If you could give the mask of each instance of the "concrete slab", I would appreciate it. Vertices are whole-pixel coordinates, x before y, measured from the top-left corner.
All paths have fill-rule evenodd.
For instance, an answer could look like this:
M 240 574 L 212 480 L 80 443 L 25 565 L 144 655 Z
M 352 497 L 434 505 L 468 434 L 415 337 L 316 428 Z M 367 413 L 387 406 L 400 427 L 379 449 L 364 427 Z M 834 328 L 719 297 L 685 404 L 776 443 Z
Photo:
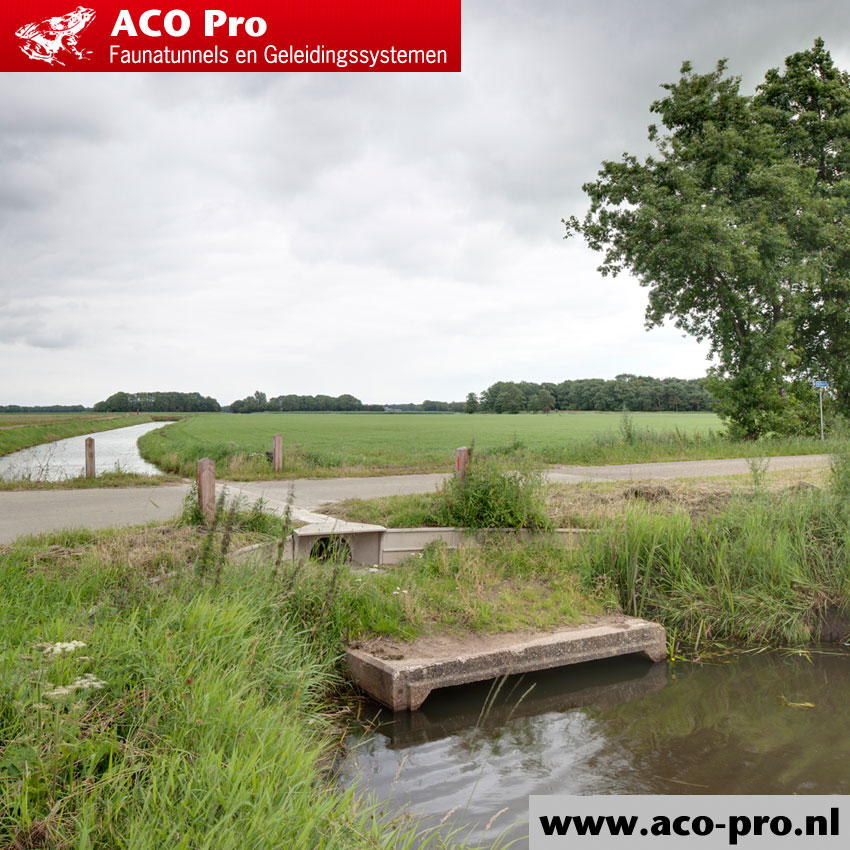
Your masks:
M 440 527 L 423 528 L 386 529 L 382 538 L 380 560 L 374 563 L 393 565 L 399 564 L 411 555 L 422 551 L 429 543 L 440 541 L 450 549 L 454 549 L 471 542 L 479 543 L 500 538 L 511 538 L 526 541 L 549 537 L 568 547 L 576 545 L 582 541 L 583 537 L 594 532 L 583 529 L 563 528 L 540 532 L 528 529 L 488 529 L 475 532 L 462 528 Z
M 525 541 L 548 537 L 568 548 L 579 544 L 588 535 L 596 533 L 592 530 L 567 528 L 542 532 L 526 529 L 487 529 L 474 532 L 464 528 L 430 527 L 402 529 L 387 529 L 381 526 L 345 522 L 328 517 L 317 516 L 319 520 L 297 528 L 286 540 L 281 555 L 287 561 L 309 558 L 315 545 L 323 539 L 329 546 L 346 544 L 350 550 L 351 562 L 357 565 L 398 565 L 414 554 L 421 552 L 430 543 L 440 541 L 450 549 L 456 549 L 463 545 L 478 544 L 500 538 L 510 538 Z M 249 556 L 253 559 L 268 559 L 277 557 L 277 540 L 244 548 L 234 553 L 235 557 Z
M 514 690 L 513 680 L 508 680 L 494 701 L 488 700 L 487 686 L 484 682 L 478 700 L 458 700 L 436 694 L 417 711 L 395 713 L 391 723 L 384 724 L 380 730 L 386 741 L 387 749 L 405 750 L 412 746 L 443 739 L 475 725 L 485 729 L 497 729 L 512 720 L 552 713 L 562 714 L 573 709 L 587 706 L 609 707 L 640 699 L 666 688 L 670 681 L 667 665 L 649 662 L 644 659 L 635 659 L 634 665 L 627 665 L 625 677 L 621 667 L 617 669 L 619 678 L 614 679 L 605 661 L 588 662 L 588 666 L 600 669 L 602 673 L 593 684 L 589 684 L 586 669 L 577 669 L 574 682 L 572 675 L 574 667 L 524 674 L 521 685 Z M 530 694 L 525 690 L 533 684 Z
M 660 624 L 620 615 L 613 615 L 580 625 L 542 633 L 510 633 L 460 639 L 422 639 L 393 651 L 367 642 L 346 650 L 346 661 L 353 676 L 362 689 L 378 702 L 395 711 L 417 710 L 434 689 L 490 679 L 501 676 L 570 665 L 614 656 L 641 653 L 654 662 L 666 660 L 666 632 Z

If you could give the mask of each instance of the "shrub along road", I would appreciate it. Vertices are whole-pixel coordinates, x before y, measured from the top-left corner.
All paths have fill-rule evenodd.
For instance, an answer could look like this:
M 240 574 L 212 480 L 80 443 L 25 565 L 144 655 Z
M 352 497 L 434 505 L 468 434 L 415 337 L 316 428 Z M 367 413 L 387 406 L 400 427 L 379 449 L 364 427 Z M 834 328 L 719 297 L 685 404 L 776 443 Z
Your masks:
M 0 492 L 0 543 L 9 543 L 18 536 L 75 527 L 105 528 L 168 520 L 179 512 L 188 489 L 188 484 L 150 488 L 24 491 Z M 366 499 L 433 491 L 447 476 L 438 474 L 422 474 L 365 478 L 307 479 L 226 483 L 228 493 L 252 501 L 262 497 L 273 510 L 283 510 L 289 498 L 290 485 L 294 487 L 293 514 L 297 520 L 308 521 L 320 518 L 313 513 L 320 505 L 350 498 Z M 714 477 L 747 473 L 750 468 L 746 459 L 707 460 L 584 467 L 552 467 L 546 474 L 553 483 L 577 483 L 603 480 L 616 481 Z M 799 468 L 826 468 L 829 464 L 829 455 L 802 455 L 769 458 L 769 471 Z

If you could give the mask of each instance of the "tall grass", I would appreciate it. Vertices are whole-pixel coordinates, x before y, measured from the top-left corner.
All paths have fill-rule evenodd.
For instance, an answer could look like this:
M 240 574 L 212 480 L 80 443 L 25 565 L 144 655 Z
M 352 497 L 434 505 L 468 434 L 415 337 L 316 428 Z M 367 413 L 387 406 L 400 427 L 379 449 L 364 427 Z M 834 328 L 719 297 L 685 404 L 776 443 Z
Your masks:
M 589 587 L 604 584 L 615 588 L 624 612 L 662 621 L 672 637 L 698 646 L 703 641 L 728 641 L 750 645 L 772 642 L 798 644 L 819 638 L 823 614 L 829 608 L 850 609 L 850 471 L 850 463 L 843 457 L 836 463 L 830 487 L 790 489 L 776 495 L 756 486 L 752 493 L 735 498 L 720 513 L 695 520 L 682 511 L 669 516 L 654 514 L 638 506 L 628 508 L 620 521 L 605 526 L 576 553 L 576 566 L 584 572 Z
M 262 567 L 226 569 L 202 578 L 188 565 L 164 576 L 159 557 L 132 566 L 104 556 L 99 544 L 110 536 L 82 531 L 21 543 L 0 554 L 0 765 L 0 846 L 71 848 L 284 848 L 403 848 L 411 846 L 456 846 L 445 834 L 424 834 L 414 820 L 382 815 L 371 802 L 330 782 L 337 732 L 328 711 L 331 697 L 342 685 L 336 669 L 339 647 L 326 638 L 314 639 L 283 584 Z

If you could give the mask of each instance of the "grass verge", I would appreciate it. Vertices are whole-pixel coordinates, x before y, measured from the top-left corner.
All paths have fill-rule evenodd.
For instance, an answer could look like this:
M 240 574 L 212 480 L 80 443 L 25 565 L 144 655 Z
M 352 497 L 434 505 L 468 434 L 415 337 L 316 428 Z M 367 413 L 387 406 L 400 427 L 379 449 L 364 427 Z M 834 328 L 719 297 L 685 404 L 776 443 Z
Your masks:
M 756 484 L 751 492 L 734 494 L 718 511 L 693 515 L 679 508 L 665 514 L 639 503 L 627 507 L 619 520 L 606 523 L 575 554 L 574 567 L 585 575 L 586 587 L 613 587 L 624 612 L 660 621 L 666 626 L 671 647 L 680 641 L 696 650 L 707 642 L 745 646 L 803 644 L 823 637 L 824 623 L 838 615 L 850 633 L 850 514 L 848 465 L 839 459 L 828 487 L 790 487 L 777 492 Z
M 620 520 L 627 509 L 636 506 L 644 507 L 651 514 L 669 515 L 677 511 L 683 511 L 695 519 L 715 514 L 735 498 L 750 498 L 762 489 L 754 487 L 752 476 L 748 474 L 710 478 L 655 481 L 597 481 L 574 484 L 549 484 L 544 487 L 542 510 L 546 517 L 545 524 L 553 527 L 597 528 Z M 436 490 L 430 493 L 392 496 L 373 499 L 349 499 L 320 506 L 321 511 L 347 521 L 381 525 L 390 528 L 446 525 L 442 493 Z M 822 485 L 828 476 L 828 469 L 793 469 L 765 473 L 762 487 L 775 495 L 785 490 L 798 490 Z
M 94 477 L 88 478 L 83 475 L 54 481 L 48 481 L 30 477 L 25 477 L 9 480 L 0 480 L 0 492 L 5 491 L 71 489 L 144 487 L 168 485 L 182 481 L 178 476 L 166 474 L 148 475 L 118 471 L 101 473 Z
M 0 818 L 0 846 L 68 848 L 205 848 L 285 847 L 293 850 L 467 846 L 446 827 L 431 832 L 409 816 L 392 817 L 351 789 L 341 789 L 331 781 L 334 754 L 341 742 L 339 694 L 343 685 L 338 669 L 340 633 L 327 629 L 373 592 L 341 578 L 341 569 L 316 568 L 295 577 L 266 565 L 203 569 L 203 536 L 190 527 L 163 526 L 119 532 L 75 532 L 24 540 L 0 552 Z M 450 562 L 445 562 L 446 583 L 458 583 Z M 393 604 L 405 604 L 388 592 Z

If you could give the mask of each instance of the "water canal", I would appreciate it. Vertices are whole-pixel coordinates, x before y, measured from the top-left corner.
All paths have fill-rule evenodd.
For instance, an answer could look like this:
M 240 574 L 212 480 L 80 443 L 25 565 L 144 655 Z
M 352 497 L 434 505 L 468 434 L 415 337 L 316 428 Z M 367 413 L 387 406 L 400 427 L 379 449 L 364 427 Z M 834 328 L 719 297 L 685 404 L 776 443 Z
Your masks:
M 28 477 L 34 480 L 57 481 L 83 475 L 85 464 L 85 439 L 92 436 L 95 441 L 95 463 L 97 474 L 112 471 L 119 465 L 121 471 L 152 475 L 159 474 L 160 470 L 142 458 L 137 447 L 138 438 L 149 431 L 163 427 L 164 423 L 160 421 L 93 433 L 42 444 L 0 457 L 0 479 L 5 480 Z
M 494 700 L 492 682 L 434 691 L 418 712 L 394 714 L 371 704 L 360 715 L 375 725 L 357 723 L 342 773 L 346 782 L 357 782 L 383 800 L 424 816 L 435 825 L 449 812 L 473 843 L 491 846 L 497 834 L 518 840 L 514 848 L 524 847 L 529 794 L 850 794 L 850 727 L 846 710 L 850 700 L 850 652 L 840 645 L 811 652 L 808 656 L 771 653 L 729 656 L 702 664 L 656 664 L 631 656 L 506 679 Z

